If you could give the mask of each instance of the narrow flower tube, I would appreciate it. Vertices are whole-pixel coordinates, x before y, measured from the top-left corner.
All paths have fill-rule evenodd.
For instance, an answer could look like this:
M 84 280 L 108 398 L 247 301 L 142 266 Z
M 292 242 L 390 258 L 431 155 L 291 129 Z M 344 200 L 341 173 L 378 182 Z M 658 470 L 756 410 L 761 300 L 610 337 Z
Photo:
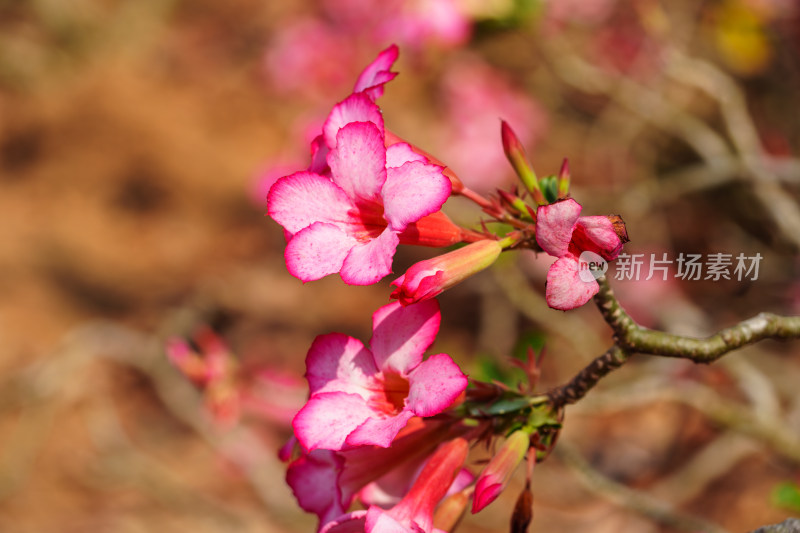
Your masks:
M 458 226 L 440 210 L 409 224 L 399 236 L 401 244 L 431 247 L 445 247 L 464 242 L 473 242 L 486 239 L 486 235 Z
M 497 453 L 490 461 L 480 475 L 475 487 L 472 509 L 473 514 L 480 511 L 497 498 L 500 493 L 504 490 L 513 472 L 526 455 L 530 445 L 530 434 L 521 428 L 510 435 Z
M 438 294 L 486 268 L 495 262 L 502 250 L 501 244 L 497 241 L 488 239 L 475 242 L 451 252 L 414 264 L 402 275 L 390 284 L 398 287 L 391 293 L 391 298 L 398 299 L 403 306 L 436 297 Z

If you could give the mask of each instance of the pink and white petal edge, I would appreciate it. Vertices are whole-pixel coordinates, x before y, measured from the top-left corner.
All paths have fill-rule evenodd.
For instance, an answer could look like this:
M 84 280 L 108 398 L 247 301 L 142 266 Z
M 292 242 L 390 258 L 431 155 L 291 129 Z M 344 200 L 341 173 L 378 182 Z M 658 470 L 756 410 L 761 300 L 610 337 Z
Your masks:
M 328 154 L 328 163 L 330 167 L 333 180 L 351 199 L 361 199 L 376 202 L 380 202 L 381 191 L 387 178 L 386 165 L 386 151 L 382 135 L 373 122 L 354 122 L 345 125 L 337 133 L 337 146 Z
M 391 272 L 392 261 L 399 241 L 397 234 L 387 228 L 377 237 L 365 243 L 358 243 L 350 250 L 343 263 L 340 274 L 344 282 L 351 285 L 369 285 L 377 282 Z
M 325 122 L 323 126 L 323 133 L 325 141 L 329 148 L 335 148 L 336 144 L 336 136 L 339 130 L 346 125 L 353 122 L 371 122 L 375 124 L 383 136 L 384 130 L 384 124 L 382 115 L 378 106 L 367 96 L 363 93 L 356 93 L 351 95 L 341 102 L 335 105 Z
M 404 163 L 400 168 L 389 168 L 382 192 L 384 207 L 384 216 L 392 228 L 400 232 L 409 224 L 439 210 L 449 197 L 451 192 L 451 181 L 443 175 L 443 168 L 438 166 L 415 161 Z
M 448 408 L 467 387 L 468 379 L 448 354 L 438 354 L 430 357 L 410 373 L 409 378 L 410 387 L 405 406 L 419 416 L 424 417 L 432 416 L 441 412 Z
M 340 333 L 331 333 L 316 337 L 309 350 L 306 360 L 307 369 L 306 374 L 311 394 L 326 392 L 345 392 L 359 395 L 366 401 L 371 395 L 369 387 L 373 380 L 373 376 L 379 372 L 371 353 L 360 340 Z
M 399 522 L 386 511 L 376 506 L 371 506 L 366 513 L 365 527 L 364 531 L 367 533 L 418 533 L 423 530 L 417 526 L 417 528 L 407 527 Z
M 303 455 L 289 465 L 286 475 L 286 480 L 295 495 L 300 506 L 303 510 L 319 515 L 321 525 L 329 522 L 344 513 L 346 505 L 341 500 L 338 487 L 338 476 L 342 461 L 334 452 L 327 450 L 316 450 L 308 454 Z
M 381 414 L 375 413 L 375 416 L 366 420 L 349 434 L 345 442 L 349 446 L 357 446 L 374 445 L 385 448 L 388 448 L 401 429 L 403 429 L 407 423 L 415 414 L 408 410 L 403 410 L 396 415 L 386 417 Z
M 365 521 L 367 510 L 358 510 L 340 516 L 335 519 L 328 522 L 319 530 L 319 533 L 365 533 Z
M 317 449 L 340 450 L 344 447 L 347 437 L 374 414 L 361 397 L 357 395 L 338 392 L 313 394 L 306 404 L 295 416 L 292 422 L 294 432 L 302 446 L 309 451 Z
M 332 224 L 323 222 L 316 222 L 299 232 L 287 243 L 284 254 L 288 271 L 303 282 L 314 281 L 333 273 L 339 272 L 352 248 L 358 244 L 357 240 L 343 232 L 340 228 Z
M 579 267 L 577 259 L 571 256 L 559 258 L 548 270 L 545 295 L 548 305 L 552 308 L 560 310 L 570 310 L 581 306 L 588 302 L 599 290 L 599 284 L 593 279 L 589 281 L 583 281 L 579 275 Z
M 383 95 L 383 85 L 398 75 L 390 70 L 397 59 L 399 55 L 399 49 L 394 43 L 380 53 L 375 60 L 366 67 L 359 76 L 354 87 L 354 92 L 358 92 L 370 90 L 370 96 L 375 99 Z
M 355 207 L 343 189 L 335 184 L 329 179 L 307 171 L 302 171 L 281 178 L 272 185 L 268 194 L 268 214 L 288 231 L 293 234 L 319 221 L 340 225 L 352 218 L 349 212 Z
M 562 257 L 567 254 L 574 226 L 578 219 L 582 208 L 577 202 L 570 198 L 553 204 L 541 206 L 537 209 L 536 238 L 537 242 L 545 252 L 556 257 Z
M 414 151 L 408 143 L 403 142 L 399 142 L 386 147 L 386 168 L 397 168 L 408 162 L 418 161 L 425 163 L 429 161 L 424 156 Z
M 428 300 L 415 305 L 404 307 L 400 302 L 393 302 L 378 309 L 373 315 L 373 333 L 370 344 L 375 362 L 381 371 L 391 370 L 405 376 L 422 362 L 424 352 L 432 345 L 439 330 L 441 319 L 439 303 L 435 300 Z

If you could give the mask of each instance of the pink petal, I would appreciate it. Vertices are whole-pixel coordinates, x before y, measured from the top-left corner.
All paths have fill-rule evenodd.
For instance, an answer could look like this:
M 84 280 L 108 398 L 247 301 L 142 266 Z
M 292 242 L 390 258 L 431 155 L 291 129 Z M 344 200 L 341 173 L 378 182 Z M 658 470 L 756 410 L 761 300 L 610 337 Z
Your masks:
M 467 378 L 456 363 L 447 354 L 438 354 L 430 357 L 411 372 L 409 376 L 410 389 L 406 404 L 409 409 L 419 416 L 426 417 L 435 415 L 447 409 L 466 388 L 468 382 Z
M 362 71 L 354 87 L 354 92 L 358 92 L 367 91 L 368 95 L 374 100 L 383 95 L 383 84 L 395 78 L 397 74 L 390 71 L 391 67 L 397 59 L 399 54 L 399 50 L 397 46 L 392 44 L 380 53 L 375 60 Z
M 366 514 L 365 527 L 363 531 L 366 533 L 425 533 L 419 528 L 413 528 L 405 526 L 393 518 L 389 513 L 377 506 L 371 506 Z
M 328 222 L 339 225 L 351 221 L 352 217 L 349 213 L 354 207 L 344 190 L 326 178 L 310 172 L 302 171 L 279 179 L 271 188 L 268 195 L 268 214 L 288 231 L 293 234 L 305 228 L 318 221 Z
M 300 442 L 306 450 L 311 451 L 319 448 L 329 450 L 341 450 L 350 434 L 374 414 L 361 397 L 357 395 L 340 392 L 314 394 L 306 404 L 297 414 L 292 423 L 295 434 Z
M 373 315 L 373 334 L 370 344 L 375 361 L 381 371 L 391 370 L 405 376 L 422 362 L 423 354 L 433 343 L 440 327 L 441 317 L 437 300 L 426 300 L 418 304 L 405 307 L 400 302 L 394 302 L 380 308 Z
M 388 448 L 398 433 L 415 414 L 408 410 L 404 410 L 394 416 L 384 417 L 373 417 L 366 420 L 349 434 L 346 439 L 346 445 L 351 446 L 376 445 L 384 448 Z
M 406 163 L 398 168 L 389 168 L 382 192 L 384 207 L 384 216 L 394 230 L 401 231 L 409 224 L 439 210 L 448 198 L 451 192 L 451 182 L 442 173 L 442 167 L 415 161 Z
M 335 105 L 325 122 L 323 126 L 323 133 L 326 143 L 329 148 L 335 148 L 337 143 L 336 136 L 339 130 L 349 123 L 356 122 L 371 122 L 375 124 L 383 136 L 384 126 L 382 115 L 379 108 L 368 96 L 363 93 L 357 93 L 351 95 L 341 102 Z
M 488 478 L 480 478 L 476 484 L 473 502 L 472 512 L 475 513 L 479 512 L 491 503 L 497 498 L 504 488 L 502 483 L 495 482 Z
M 397 299 L 399 303 L 405 306 L 426 301 L 435 297 L 442 293 L 445 281 L 445 273 L 442 267 L 427 266 L 430 264 L 423 261 L 414 265 L 404 274 L 399 277 L 390 284 L 396 286 L 389 298 Z
M 319 533 L 365 533 L 365 519 L 367 512 L 366 510 L 357 510 L 338 517 L 328 522 L 321 522 L 325 524 L 319 531 Z
M 372 354 L 364 346 L 360 340 L 338 333 L 333 333 L 319 336 L 313 342 L 306 359 L 307 370 L 306 375 L 312 395 L 325 392 L 343 392 L 360 395 L 364 400 L 368 400 L 371 394 L 367 389 L 373 380 L 372 377 L 378 373 Z
M 550 268 L 547 275 L 546 290 L 546 301 L 551 308 L 562 310 L 569 310 L 582 306 L 599 291 L 599 286 L 595 280 L 583 281 L 579 275 L 577 259 L 571 256 L 567 256 L 558 259 Z
M 407 162 L 419 161 L 425 163 L 429 161 L 424 156 L 414 151 L 408 143 L 404 142 L 399 142 L 386 147 L 386 168 L 396 168 L 400 167 Z
M 358 244 L 357 240 L 343 232 L 340 228 L 332 224 L 323 222 L 317 222 L 297 233 L 287 244 L 284 254 L 288 271 L 303 282 L 317 280 L 327 275 L 338 272 L 342 269 L 343 264 L 352 248 Z
M 311 162 L 307 171 L 319 174 L 324 174 L 328 170 L 327 157 L 330 149 L 325 142 L 324 135 L 321 134 L 313 139 L 310 149 L 311 155 Z
M 562 257 L 568 253 L 569 244 L 572 239 L 573 229 L 581 211 L 581 206 L 571 198 L 553 204 L 541 206 L 537 209 L 536 238 L 538 243 L 545 252 L 556 257 Z
M 338 486 L 338 474 L 342 467 L 343 460 L 334 453 L 328 450 L 316 450 L 302 456 L 289 465 L 286 475 L 286 480 L 298 501 L 301 508 L 308 512 L 314 513 L 319 516 L 322 525 L 345 513 L 345 504 L 340 500 Z
M 394 232 L 387 229 L 377 237 L 366 243 L 355 245 L 344 260 L 340 273 L 345 283 L 352 285 L 367 285 L 375 283 L 391 272 L 392 261 L 400 238 Z
M 334 181 L 352 199 L 358 198 L 379 203 L 381 190 L 386 180 L 386 168 L 385 149 L 382 134 L 372 122 L 354 122 L 346 125 L 337 132 L 337 145 L 328 156 L 328 161 Z
M 579 219 L 573 233 L 573 241 L 579 250 L 584 251 L 591 251 L 598 254 L 607 260 L 612 260 L 616 259 L 622 249 L 623 243 L 615 231 L 612 223 L 607 216 L 586 216 Z

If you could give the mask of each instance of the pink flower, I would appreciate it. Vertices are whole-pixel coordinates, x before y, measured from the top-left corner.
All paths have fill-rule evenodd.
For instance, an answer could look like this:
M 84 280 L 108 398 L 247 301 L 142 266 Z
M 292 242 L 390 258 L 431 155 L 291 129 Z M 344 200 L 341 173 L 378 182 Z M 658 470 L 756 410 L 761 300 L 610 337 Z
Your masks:
M 423 352 L 432 344 L 440 324 L 439 302 L 429 301 L 406 308 L 395 302 L 374 312 L 371 349 L 366 348 L 359 340 L 337 333 L 317 337 L 307 355 L 307 374 L 311 395 L 309 401 L 296 415 L 293 426 L 298 439 L 307 451 L 317 449 L 342 450 L 353 446 L 372 445 L 387 447 L 413 416 L 427 417 L 440 413 L 450 406 L 466 387 L 467 378 L 447 354 L 436 354 L 423 361 Z
M 288 271 L 305 283 L 338 272 L 346 283 L 357 285 L 373 284 L 391 272 L 392 260 L 402 232 L 419 220 L 438 211 L 450 195 L 451 185 L 439 166 L 430 164 L 403 142 L 385 147 L 384 127 L 380 110 L 373 100 L 383 92 L 383 84 L 395 77 L 389 70 L 397 55 L 397 47 L 390 47 L 363 71 L 355 86 L 357 92 L 335 106 L 323 126 L 323 134 L 312 143 L 312 164 L 309 170 L 283 177 L 271 187 L 268 197 L 268 210 L 271 217 L 284 227 L 288 239 L 285 254 Z
M 202 390 L 205 405 L 215 422 L 223 427 L 230 427 L 238 421 L 242 406 L 242 393 L 238 380 L 236 361 L 222 339 L 209 326 L 203 326 L 196 331 L 192 338 L 199 349 L 197 353 L 186 340 L 177 337 L 169 339 L 166 345 L 167 356 L 171 363 Z
M 384 90 L 383 86 L 398 75 L 390 70 L 400 53 L 396 45 L 390 45 L 378 55 L 374 61 L 364 69 L 357 79 L 352 95 L 334 107 L 324 124 L 322 134 L 313 139 L 311 146 L 311 163 L 308 170 L 320 174 L 329 176 L 330 170 L 327 160 L 328 153 L 336 144 L 336 135 L 339 129 L 349 122 L 362 121 L 372 121 L 384 133 L 383 119 L 379 108 L 364 103 L 364 97 L 373 103 L 383 95 Z M 415 157 L 407 160 L 424 160 L 424 158 Z
M 365 489 L 380 481 L 384 488 L 391 483 L 390 475 L 397 471 L 407 472 L 409 466 L 419 465 L 442 441 L 452 437 L 451 427 L 444 422 L 412 418 L 396 437 L 389 448 L 374 446 L 362 446 L 343 451 L 317 450 L 303 454 L 290 465 L 287 472 L 287 480 L 302 508 L 319 516 L 321 526 L 342 515 L 358 495 L 367 504 L 376 503 L 366 498 L 375 493 L 364 494 Z M 389 492 L 406 492 L 410 483 L 403 478 L 401 487 L 389 487 Z
M 264 56 L 264 68 L 273 86 L 283 93 L 301 93 L 306 96 L 317 98 L 330 95 L 330 90 L 343 88 L 348 81 L 348 77 L 358 66 L 353 59 L 356 54 L 356 46 L 351 35 L 321 20 L 310 18 L 302 18 L 291 22 L 278 30 Z M 324 55 L 319 52 L 325 50 Z
M 420 50 L 431 44 L 436 45 L 453 46 L 462 44 L 468 39 L 471 32 L 471 22 L 458 0 L 323 0 L 323 5 L 328 15 L 339 26 L 377 42 L 395 41 L 407 46 Z
M 502 251 L 501 245 L 496 240 L 480 240 L 448 253 L 412 265 L 406 272 L 390 284 L 398 287 L 391 293 L 391 298 L 396 298 L 403 306 L 433 298 L 445 290 L 493 264 Z
M 441 445 L 428 461 L 414 484 L 404 498 L 393 508 L 386 510 L 372 505 L 367 511 L 355 511 L 342 516 L 323 527 L 320 533 L 339 533 L 354 532 L 377 533 L 429 533 L 433 531 L 433 512 L 437 504 L 447 493 L 460 471 L 468 453 L 468 442 L 462 438 L 456 438 Z
M 553 204 L 541 206 L 537 209 L 536 239 L 541 248 L 549 254 L 558 258 L 548 271 L 546 287 L 546 301 L 551 308 L 562 310 L 567 310 L 582 306 L 598 292 L 599 287 L 594 277 L 587 271 L 581 272 L 580 257 L 584 252 L 590 252 L 593 259 L 609 261 L 617 258 L 627 238 L 624 234 L 624 225 L 618 230 L 610 218 L 605 216 L 591 216 L 579 217 L 582 207 L 571 198 Z M 617 231 L 621 231 L 623 236 L 618 235 Z
M 500 493 L 504 490 L 513 472 L 525 456 L 530 446 L 530 434 L 523 430 L 517 430 L 508 437 L 498 452 L 494 455 L 477 480 L 473 497 L 472 513 L 477 513 L 497 498 Z

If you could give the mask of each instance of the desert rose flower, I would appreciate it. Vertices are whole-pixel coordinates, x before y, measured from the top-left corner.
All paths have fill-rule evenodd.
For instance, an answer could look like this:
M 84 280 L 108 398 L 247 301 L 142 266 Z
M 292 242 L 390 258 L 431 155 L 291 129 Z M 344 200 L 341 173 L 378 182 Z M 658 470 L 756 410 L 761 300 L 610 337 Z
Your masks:
M 391 297 L 398 299 L 403 306 L 437 297 L 438 294 L 493 264 L 502 251 L 502 246 L 498 241 L 486 239 L 478 241 L 448 253 L 416 263 L 392 283 L 397 288 L 392 292 Z
M 442 175 L 441 167 L 418 161 L 404 161 L 393 153 L 403 148 L 385 147 L 382 133 L 373 122 L 351 122 L 339 129 L 336 135 L 336 144 L 327 157 L 332 179 L 312 172 L 299 172 L 280 179 L 271 188 L 268 199 L 269 214 L 291 235 L 285 251 L 286 264 L 290 273 L 305 282 L 319 279 L 327 275 L 338 272 L 346 283 L 356 285 L 373 284 L 391 272 L 391 263 L 402 232 L 411 224 L 439 210 L 450 195 L 450 181 Z
M 393 475 L 396 471 L 407 474 L 410 466 L 415 472 L 440 443 L 453 437 L 451 428 L 446 422 L 427 419 L 412 418 L 396 437 L 389 448 L 374 446 L 360 446 L 346 451 L 317 450 L 302 454 L 289 465 L 286 478 L 300 505 L 304 510 L 317 514 L 320 520 L 320 527 L 344 514 L 356 498 L 368 506 L 376 502 L 368 497 L 374 495 L 374 485 L 379 482 L 383 490 L 401 495 L 398 500 L 409 490 L 412 479 L 405 478 L 399 479 Z M 464 488 L 462 483 L 456 489 Z
M 404 307 L 395 302 L 379 309 L 373 314 L 373 333 L 370 350 L 358 340 L 338 333 L 317 336 L 307 356 L 307 375 L 311 394 L 308 402 L 297 414 L 293 422 L 295 435 L 306 450 L 322 449 L 341 450 L 355 446 L 372 445 L 388 447 L 398 433 L 413 416 L 430 417 L 447 409 L 466 388 L 467 378 L 447 354 L 434 355 L 423 361 L 423 353 L 433 342 L 440 324 L 439 302 L 431 300 L 414 306 Z
M 616 259 L 627 239 L 623 222 L 604 216 L 589 216 L 579 217 L 582 207 L 571 198 L 553 204 L 541 206 L 537 209 L 536 240 L 542 249 L 549 254 L 558 258 L 547 273 L 546 300 L 551 309 L 567 310 L 582 306 L 599 291 L 599 285 L 592 275 L 581 277 L 579 259 L 582 253 L 590 252 L 607 261 Z
M 372 505 L 368 510 L 355 511 L 342 516 L 323 527 L 320 533 L 344 533 L 353 532 L 376 533 L 433 533 L 433 513 L 436 506 L 447 493 L 460 471 L 468 453 L 468 442 L 462 438 L 456 438 L 441 445 L 428 461 L 414 484 L 404 498 L 395 506 L 388 510 Z
M 280 178 L 270 189 L 268 197 L 268 214 L 283 227 L 288 241 L 285 251 L 286 264 L 290 273 L 305 283 L 338 272 L 346 283 L 356 285 L 373 284 L 391 272 L 392 260 L 402 234 L 409 228 L 412 237 L 421 233 L 414 225 L 427 216 L 438 212 L 451 193 L 450 180 L 443 175 L 442 167 L 430 163 L 404 143 L 393 144 L 387 148 L 382 114 L 373 100 L 383 93 L 383 85 L 396 75 L 389 70 L 397 57 L 397 47 L 391 46 L 363 71 L 356 83 L 354 93 L 334 107 L 324 124 L 322 134 L 312 142 L 312 161 L 310 169 Z

